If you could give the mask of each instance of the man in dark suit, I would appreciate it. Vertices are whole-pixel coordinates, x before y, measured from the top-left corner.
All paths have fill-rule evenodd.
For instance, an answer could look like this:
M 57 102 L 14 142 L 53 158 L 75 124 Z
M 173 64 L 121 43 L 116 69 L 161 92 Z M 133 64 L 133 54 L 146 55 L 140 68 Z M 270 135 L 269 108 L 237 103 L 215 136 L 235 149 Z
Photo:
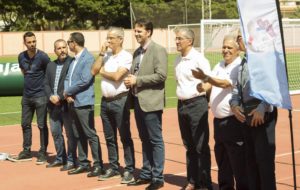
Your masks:
M 91 69 L 94 62 L 94 57 L 84 46 L 84 42 L 85 42 L 83 34 L 78 32 L 75 32 L 70 34 L 68 45 L 71 51 L 75 53 L 75 57 L 70 66 L 65 82 L 65 90 L 64 95 L 69 104 L 69 111 L 71 112 L 72 120 L 72 126 L 75 138 L 78 144 L 78 154 L 79 166 L 75 169 L 68 172 L 69 175 L 76 174 L 91 171 L 88 173 L 87 177 L 94 177 L 103 173 L 103 164 L 100 144 L 98 136 L 95 129 L 94 116 L 94 77 L 91 73 Z M 90 163 L 88 159 L 88 143 L 89 143 L 91 150 L 94 163 L 93 164 L 93 169 L 90 171 Z
M 135 117 L 140 138 L 142 142 L 143 164 L 139 178 L 128 185 L 138 185 L 150 183 L 150 185 L 145 189 L 150 190 L 158 189 L 164 186 L 164 181 L 163 174 L 165 153 L 162 132 L 162 114 L 165 103 L 165 81 L 167 77 L 167 53 L 165 49 L 151 40 L 151 36 L 153 32 L 153 26 L 152 22 L 144 20 L 137 20 L 135 23 L 135 28 L 134 30 L 136 39 L 140 46 L 134 53 L 132 66 L 129 75 L 124 80 L 125 85 L 129 88 L 131 88 L 129 94 L 130 94 L 134 109 Z
M 62 39 L 59 39 L 54 42 L 54 51 L 58 58 L 54 61 L 49 63 L 47 66 L 45 78 L 45 90 L 48 100 L 49 98 L 48 107 L 49 115 L 51 132 L 53 137 L 55 148 L 57 153 L 56 158 L 53 162 L 46 166 L 48 168 L 56 167 L 64 165 L 60 170 L 68 170 L 74 168 L 76 160 L 76 145 L 73 132 L 71 125 L 69 113 L 67 109 L 67 103 L 63 95 L 64 89 L 64 81 L 70 64 L 72 59 L 68 54 L 68 49 L 66 41 Z M 64 138 L 62 132 L 62 125 L 65 128 L 67 137 L 67 154 L 66 152 Z

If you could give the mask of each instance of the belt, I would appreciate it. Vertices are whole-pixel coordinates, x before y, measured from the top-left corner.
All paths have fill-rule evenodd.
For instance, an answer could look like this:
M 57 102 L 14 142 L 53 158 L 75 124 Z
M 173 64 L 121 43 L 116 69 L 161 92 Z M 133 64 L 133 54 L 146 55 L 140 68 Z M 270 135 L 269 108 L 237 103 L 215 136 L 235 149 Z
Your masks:
M 124 92 L 123 92 L 113 97 L 103 97 L 105 96 L 102 97 L 104 101 L 105 100 L 107 102 L 109 102 L 117 100 L 128 95 L 128 91 Z
M 203 98 L 207 97 L 204 95 L 200 95 L 202 96 L 197 96 L 189 99 L 183 100 L 178 100 L 179 103 L 185 104 L 189 104 L 194 102 L 202 98 Z

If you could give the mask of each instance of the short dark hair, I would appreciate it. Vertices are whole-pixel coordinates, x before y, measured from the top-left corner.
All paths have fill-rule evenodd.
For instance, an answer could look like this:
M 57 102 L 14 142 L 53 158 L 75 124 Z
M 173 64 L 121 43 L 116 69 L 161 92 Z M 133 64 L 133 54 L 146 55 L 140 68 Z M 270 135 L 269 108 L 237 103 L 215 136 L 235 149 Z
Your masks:
M 30 31 L 26 32 L 23 36 L 23 38 L 24 42 L 26 37 L 31 37 L 36 35 L 32 32 Z
M 82 33 L 78 32 L 74 32 L 70 34 L 70 36 L 71 38 L 69 39 L 77 43 L 79 46 L 84 47 L 85 39 L 84 40 L 84 35 Z
M 138 19 L 135 21 L 135 25 L 137 25 L 141 27 L 143 27 L 147 30 L 150 30 L 150 36 L 152 36 L 153 32 L 153 23 L 151 21 L 144 19 Z
M 56 47 L 56 43 L 60 42 L 64 42 L 66 44 L 68 43 L 63 39 L 57 39 L 54 43 L 54 50 Z

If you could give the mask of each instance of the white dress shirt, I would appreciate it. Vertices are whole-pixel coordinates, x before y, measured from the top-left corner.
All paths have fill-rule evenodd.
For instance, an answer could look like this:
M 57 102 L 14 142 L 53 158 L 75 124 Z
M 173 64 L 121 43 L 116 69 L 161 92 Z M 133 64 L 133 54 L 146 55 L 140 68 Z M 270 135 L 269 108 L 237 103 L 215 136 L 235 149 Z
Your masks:
M 75 68 L 82 53 L 84 49 L 82 49 L 78 54 L 74 56 L 74 59 L 72 65 L 71 63 L 72 67 L 71 66 L 72 69 L 70 75 L 69 82 L 69 86 L 71 86 L 72 82 L 72 76 Z
M 198 92 L 197 88 L 197 84 L 201 83 L 202 81 L 200 79 L 196 79 L 192 74 L 192 69 L 195 70 L 198 68 L 203 69 L 204 73 L 209 75 L 211 70 L 210 67 L 209 61 L 199 52 L 193 48 L 192 48 L 187 55 L 188 56 L 182 57 L 180 54 L 175 61 L 174 65 L 175 71 L 175 75 L 177 84 L 176 93 L 179 100 L 185 100 L 198 96 L 204 95 L 207 93 L 203 92 Z

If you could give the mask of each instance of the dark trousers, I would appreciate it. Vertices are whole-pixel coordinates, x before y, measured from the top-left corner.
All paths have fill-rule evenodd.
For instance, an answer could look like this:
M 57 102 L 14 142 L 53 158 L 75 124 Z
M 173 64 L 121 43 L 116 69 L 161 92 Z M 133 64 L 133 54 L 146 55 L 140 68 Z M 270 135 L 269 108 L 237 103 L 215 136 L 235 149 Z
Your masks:
M 276 190 L 275 167 L 275 127 L 277 119 L 277 108 L 274 108 L 273 112 L 269 114 L 267 121 L 263 125 L 256 127 L 244 126 L 244 135 L 246 146 L 246 154 L 247 168 L 249 188 L 251 190 Z
M 218 167 L 218 182 L 220 190 L 234 190 L 236 186 L 236 190 L 248 190 L 246 167 L 245 148 L 242 125 L 233 115 L 222 119 L 214 118 L 214 134 L 215 146 L 214 148 L 216 160 Z
M 49 113 L 50 127 L 55 147 L 57 155 L 56 156 L 56 160 L 57 162 L 66 163 L 71 163 L 76 164 L 77 156 L 76 150 L 77 146 L 72 128 L 71 120 L 69 112 L 67 110 L 63 110 L 63 106 L 53 106 L 53 107 L 49 109 Z M 63 127 L 65 128 L 67 139 L 67 152 L 65 146 L 65 141 L 63 135 Z
M 94 167 L 103 167 L 102 155 L 100 143 L 99 138 L 97 134 L 95 129 L 94 118 L 94 106 L 91 105 L 79 107 L 75 107 L 71 104 L 69 108 L 73 120 L 72 122 L 72 126 L 74 134 L 74 136 L 77 142 L 78 148 L 78 155 L 79 165 L 84 167 L 88 167 L 90 163 L 88 159 L 88 143 L 89 143 L 91 150 L 94 163 L 93 164 Z
M 196 188 L 201 187 L 212 189 L 210 169 L 211 169 L 211 160 L 209 144 L 208 145 L 209 139 L 208 114 L 208 105 L 207 100 L 204 96 L 200 96 L 202 97 L 193 98 L 193 102 L 183 101 L 178 100 L 178 113 L 179 125 L 183 142 L 186 149 L 187 169 L 187 179 L 189 183 L 194 184 Z
M 134 110 L 137 127 L 142 144 L 143 164 L 140 174 L 140 178 L 144 179 L 148 179 L 154 181 L 158 181 L 163 182 L 164 180 L 163 173 L 165 156 L 165 152 L 164 143 L 162 135 L 162 110 L 158 111 L 150 112 L 144 112 L 141 108 L 139 104 L 138 98 L 134 98 Z
M 31 126 L 34 113 L 36 111 L 37 123 L 40 133 L 40 148 L 39 152 L 45 154 L 47 150 L 48 142 L 48 137 L 47 116 L 47 100 L 46 96 L 42 96 L 44 97 L 34 97 L 30 98 L 26 97 L 22 97 L 22 119 L 21 123 L 23 134 L 23 149 L 29 151 L 31 150 L 32 140 L 32 128 Z
M 119 157 L 117 137 L 117 129 L 118 129 L 124 151 L 125 170 L 131 173 L 135 170 L 135 166 L 134 147 L 132 137 L 131 139 L 130 124 L 130 112 L 128 106 L 126 105 L 127 95 L 121 98 L 113 101 L 106 101 L 103 97 L 101 103 L 101 117 L 103 125 L 104 134 L 106 141 L 110 166 L 114 170 L 119 170 Z

